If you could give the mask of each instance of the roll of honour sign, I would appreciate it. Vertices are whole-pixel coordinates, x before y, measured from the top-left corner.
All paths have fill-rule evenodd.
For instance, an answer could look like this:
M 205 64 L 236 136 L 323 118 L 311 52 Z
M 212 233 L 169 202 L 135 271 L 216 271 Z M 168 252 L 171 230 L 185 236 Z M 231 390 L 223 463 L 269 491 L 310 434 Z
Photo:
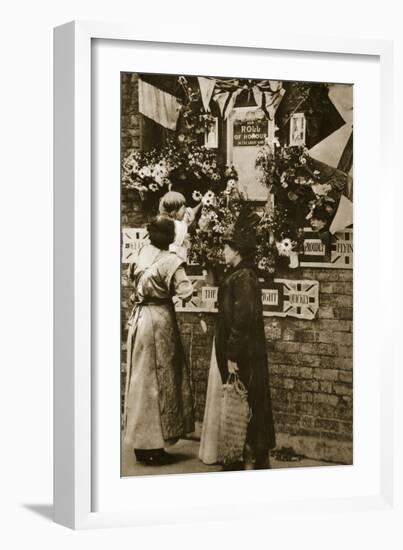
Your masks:
M 268 119 L 256 119 L 254 120 L 235 120 L 233 126 L 233 146 L 259 146 L 264 145 L 268 136 Z

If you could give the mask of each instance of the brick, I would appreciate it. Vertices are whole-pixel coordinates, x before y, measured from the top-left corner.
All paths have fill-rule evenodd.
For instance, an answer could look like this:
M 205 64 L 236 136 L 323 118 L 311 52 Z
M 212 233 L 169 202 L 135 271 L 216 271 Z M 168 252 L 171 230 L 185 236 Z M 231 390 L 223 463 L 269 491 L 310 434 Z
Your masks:
M 322 331 L 318 333 L 318 342 L 325 343 L 334 343 L 347 344 L 352 345 L 352 334 L 347 332 L 327 331 Z
M 270 380 L 270 384 L 272 388 L 282 388 L 284 387 L 283 383 L 283 379 L 281 376 L 273 375 L 272 375 Z
M 333 307 L 327 306 L 323 306 L 319 301 L 320 306 L 317 314 L 319 319 L 334 319 L 336 316 Z M 347 318 L 349 317 L 345 317 L 343 318 Z M 338 317 L 341 318 L 343 317 Z
M 353 392 L 351 385 L 352 384 L 339 383 L 335 383 L 334 386 L 334 390 L 335 394 L 339 395 L 343 395 L 351 396 Z
M 337 432 L 339 431 L 339 422 L 335 420 L 333 420 L 317 418 L 314 422 L 314 427 L 319 429 L 328 431 Z
M 347 295 L 351 296 L 352 294 L 353 286 L 351 281 L 346 282 L 320 282 L 320 293 L 326 294 L 339 295 Z
M 337 406 L 337 405 L 339 401 L 339 397 L 336 395 L 321 393 L 317 393 L 313 395 L 314 403 L 318 403 L 330 405 L 334 407 Z
M 337 319 L 341 319 L 352 320 L 353 318 L 353 312 L 352 307 L 335 307 L 334 310 L 334 317 Z
M 319 366 L 321 362 L 321 358 L 316 355 L 303 354 L 305 355 L 298 354 L 286 353 L 274 352 L 268 353 L 268 359 L 269 369 L 271 363 L 278 363 L 294 365 L 301 366 L 310 366 L 314 367 Z
M 130 121 L 130 125 L 134 128 L 136 128 L 140 126 L 140 119 L 139 115 L 130 115 L 132 116 L 128 117 Z
M 353 430 L 353 426 L 352 422 L 345 422 L 341 421 L 340 424 L 340 432 L 344 434 L 347 434 L 352 435 Z
M 347 408 L 352 409 L 353 400 L 352 396 L 342 395 L 344 396 L 340 396 L 339 404 L 341 406 L 339 407 L 343 407 Z
M 352 370 L 353 366 L 353 361 L 351 357 L 347 358 L 343 357 L 340 357 L 336 358 L 335 363 L 334 362 L 335 367 L 341 370 Z
M 344 345 L 338 344 L 337 347 L 338 351 L 337 355 L 342 358 L 351 358 L 353 353 L 352 345 Z
M 346 396 L 340 396 L 336 404 L 323 403 L 319 403 L 315 402 L 314 406 L 314 410 L 315 416 L 327 418 L 339 418 L 347 420 L 351 420 L 352 416 L 352 405 L 345 402 Z M 338 396 L 333 395 L 333 398 Z
M 338 358 L 334 356 L 322 356 L 320 357 L 319 358 L 319 365 L 317 365 L 321 368 L 328 369 L 333 369 L 338 368 L 337 365 Z
M 286 378 L 284 379 L 283 380 L 283 385 L 285 389 L 293 389 L 294 387 L 294 381 L 295 380 Z
M 327 294 L 323 294 L 321 293 L 319 297 L 319 302 L 321 306 L 330 306 L 334 308 L 352 308 L 352 296 L 345 295 Z
M 350 371 L 339 371 L 339 374 L 338 379 L 340 382 L 351 383 L 353 382 L 353 373 Z
M 275 421 L 283 424 L 294 425 L 298 425 L 300 419 L 299 415 L 291 414 L 277 413 L 275 417 Z
M 295 402 L 294 404 L 293 402 L 295 412 L 299 414 L 299 415 L 304 414 L 312 415 L 313 413 L 313 405 L 312 403 L 300 402 Z
M 312 378 L 313 374 L 313 369 L 308 367 L 301 367 L 296 370 L 296 374 L 295 374 L 297 377 L 309 379 Z
M 295 389 L 299 391 L 305 392 L 306 391 L 312 391 L 314 392 L 319 390 L 319 382 L 315 380 L 311 380 L 299 379 L 300 380 L 295 380 Z
M 321 281 L 331 281 L 338 282 L 339 278 L 338 270 L 334 269 L 326 269 L 314 268 L 316 269 L 310 268 L 303 268 L 303 278 L 316 280 Z
M 348 332 L 352 332 L 353 326 L 352 321 L 343 320 L 339 319 L 336 320 L 332 319 L 321 319 L 316 322 L 318 326 L 317 330 L 329 331 Z
M 321 439 L 327 440 L 330 441 L 349 441 L 349 438 L 344 434 L 334 432 L 326 431 L 321 431 L 319 435 L 320 435 Z
M 303 343 L 308 342 L 315 342 L 319 341 L 319 336 L 318 332 L 311 330 L 313 329 L 310 329 L 306 330 L 300 330 L 296 331 L 296 340 Z
M 302 416 L 300 422 L 301 427 L 306 428 L 313 428 L 314 426 L 314 418 L 311 416 Z
M 274 349 L 277 351 L 288 353 L 295 354 L 300 352 L 301 346 L 299 343 L 294 342 L 290 342 L 276 341 L 274 344 Z
M 333 386 L 331 381 L 322 381 L 320 382 L 319 383 L 319 388 L 321 392 L 326 393 L 332 393 L 333 389 Z
M 300 348 L 300 353 L 305 354 L 309 354 L 329 356 L 333 356 L 338 354 L 338 349 L 336 344 L 324 343 L 301 343 Z
M 274 325 L 273 323 L 269 324 L 265 323 L 264 332 L 265 330 L 265 335 L 266 339 L 273 340 L 277 340 L 281 338 L 281 327 L 278 325 Z
M 295 341 L 297 340 L 296 335 L 296 331 L 289 328 L 287 328 L 283 331 L 282 338 L 285 341 Z
M 314 369 L 313 376 L 315 378 L 321 380 L 333 381 L 337 381 L 339 377 L 339 371 L 335 369 L 327 369 L 317 368 L 319 369 Z

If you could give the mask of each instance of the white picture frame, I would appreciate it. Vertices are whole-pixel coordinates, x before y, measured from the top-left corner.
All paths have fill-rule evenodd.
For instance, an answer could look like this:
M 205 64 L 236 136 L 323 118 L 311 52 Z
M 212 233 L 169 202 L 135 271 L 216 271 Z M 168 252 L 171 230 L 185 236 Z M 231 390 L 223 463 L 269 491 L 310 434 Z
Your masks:
M 294 113 L 290 119 L 290 127 L 289 146 L 300 146 L 305 145 L 306 131 L 306 121 L 304 113 Z
M 219 118 L 215 117 L 209 128 L 205 130 L 205 137 L 204 144 L 206 148 L 210 148 L 213 149 L 218 147 L 218 119 Z
M 378 267 L 367 279 L 378 286 L 374 289 L 378 312 L 385 315 L 381 328 L 364 323 L 369 311 L 363 300 L 368 286 L 357 287 L 356 298 L 359 302 L 359 339 L 366 338 L 369 346 L 376 333 L 378 344 L 354 359 L 360 363 L 369 362 L 376 370 L 368 378 L 368 390 L 379 399 L 379 434 L 374 452 L 377 458 L 361 471 L 359 463 L 341 474 L 345 483 L 328 497 L 323 492 L 323 487 L 337 481 L 338 470 L 325 468 L 303 472 L 307 480 L 316 479 L 308 492 L 299 472 L 251 472 L 246 484 L 242 473 L 227 473 L 223 476 L 213 476 L 218 491 L 211 499 L 211 483 L 197 475 L 173 476 L 169 479 L 131 479 L 129 488 L 136 497 L 130 506 L 119 501 L 116 493 L 111 494 L 110 506 L 96 510 L 99 474 L 104 472 L 104 464 L 98 462 L 96 432 L 110 429 L 97 408 L 98 388 L 96 369 L 99 353 L 93 335 L 103 317 L 98 305 L 100 280 L 93 267 L 96 263 L 98 231 L 97 218 L 104 205 L 91 186 L 98 174 L 91 155 L 97 135 L 91 125 L 91 115 L 96 109 L 92 97 L 92 72 L 97 59 L 92 54 L 93 41 L 104 40 L 137 44 L 174 46 L 202 54 L 195 70 L 200 68 L 204 51 L 208 53 L 242 49 L 243 56 L 253 56 L 254 51 L 313 56 L 318 52 L 324 57 L 333 55 L 335 65 L 345 56 L 372 56 L 380 70 L 380 99 L 379 103 L 381 148 L 379 152 L 384 168 L 384 180 L 390 182 L 393 89 L 391 85 L 393 44 L 388 41 L 305 36 L 294 36 L 272 32 L 269 37 L 238 37 L 235 41 L 203 33 L 204 39 L 167 29 L 164 35 L 155 36 L 146 29 L 115 23 L 73 22 L 54 29 L 55 127 L 55 327 L 54 414 L 54 517 L 56 522 L 75 529 L 135 525 L 211 520 L 263 517 L 277 514 L 295 517 L 302 513 L 315 515 L 346 510 L 373 513 L 394 513 L 394 487 L 393 404 L 393 371 L 396 360 L 388 343 L 388 289 L 393 281 L 381 262 L 387 253 L 393 253 L 388 244 L 380 245 L 390 228 L 386 201 L 392 197 L 392 185 L 386 190 L 377 213 L 377 223 L 364 229 L 375 239 L 370 250 L 360 222 L 368 221 L 368 210 L 377 204 L 371 184 L 367 196 L 358 190 L 360 208 L 357 212 L 356 239 L 362 246 L 355 260 L 359 265 L 368 265 L 368 254 L 372 252 Z M 175 503 L 144 497 L 154 494 L 162 484 L 170 492 Z M 280 499 L 269 498 L 283 484 L 289 486 L 288 474 L 295 491 Z M 198 491 L 198 502 L 179 500 L 185 494 L 184 477 L 187 485 Z M 348 492 L 345 484 L 348 476 L 356 483 Z M 209 485 L 210 494 L 204 494 L 202 485 Z M 364 383 L 360 375 L 355 382 L 356 387 Z M 257 489 L 264 486 L 270 489 L 263 494 Z M 380 358 L 382 348 L 382 370 L 376 363 Z M 108 443 L 119 447 L 119 438 Z M 379 170 L 381 160 L 377 158 L 373 160 Z M 107 237 L 102 245 L 110 246 Z M 362 411 L 355 409 L 355 415 L 360 416 Z M 115 471 L 116 484 L 120 473 Z

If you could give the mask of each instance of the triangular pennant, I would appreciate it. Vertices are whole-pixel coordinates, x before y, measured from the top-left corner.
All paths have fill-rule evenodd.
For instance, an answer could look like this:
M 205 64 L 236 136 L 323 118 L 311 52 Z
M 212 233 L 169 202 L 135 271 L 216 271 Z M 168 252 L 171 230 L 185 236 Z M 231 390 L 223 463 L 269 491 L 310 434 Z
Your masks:
M 222 117 L 224 117 L 224 112 L 226 103 L 230 95 L 230 92 L 220 92 L 214 95 L 214 99 L 218 105 L 220 112 Z
M 263 107 L 264 107 L 268 114 L 270 120 L 273 120 L 278 107 L 286 91 L 282 88 L 275 93 L 271 92 L 264 92 L 265 103 Z
M 198 79 L 203 105 L 206 112 L 210 111 L 209 105 L 216 83 L 215 79 L 208 78 L 202 77 L 197 77 Z
M 344 229 L 353 223 L 353 203 L 345 196 L 341 194 L 340 200 L 337 211 L 329 228 L 330 233 L 334 234 Z
M 225 106 L 224 119 L 226 119 L 233 109 L 234 106 L 237 98 L 240 93 L 241 93 L 242 89 L 240 88 L 234 91 L 233 91 L 228 101 L 227 100 L 227 105 Z
M 242 89 L 241 88 L 230 92 L 220 92 L 214 95 L 214 99 L 217 103 L 219 107 L 221 115 L 225 120 L 233 108 L 237 97 L 241 93 Z
M 258 107 L 262 107 L 263 95 L 262 91 L 261 91 L 257 85 L 254 85 L 252 89 L 255 101 Z

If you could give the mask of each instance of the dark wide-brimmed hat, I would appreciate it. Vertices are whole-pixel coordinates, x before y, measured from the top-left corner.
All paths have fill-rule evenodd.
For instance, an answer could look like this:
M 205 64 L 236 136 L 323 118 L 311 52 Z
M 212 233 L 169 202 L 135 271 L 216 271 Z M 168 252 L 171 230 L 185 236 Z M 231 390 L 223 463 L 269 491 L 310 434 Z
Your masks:
M 227 244 L 239 252 L 243 258 L 254 255 L 256 251 L 257 242 L 256 235 L 256 228 L 260 220 L 258 214 L 252 210 L 250 206 L 246 206 L 242 208 L 236 221 L 226 232 L 223 236 L 223 242 Z

